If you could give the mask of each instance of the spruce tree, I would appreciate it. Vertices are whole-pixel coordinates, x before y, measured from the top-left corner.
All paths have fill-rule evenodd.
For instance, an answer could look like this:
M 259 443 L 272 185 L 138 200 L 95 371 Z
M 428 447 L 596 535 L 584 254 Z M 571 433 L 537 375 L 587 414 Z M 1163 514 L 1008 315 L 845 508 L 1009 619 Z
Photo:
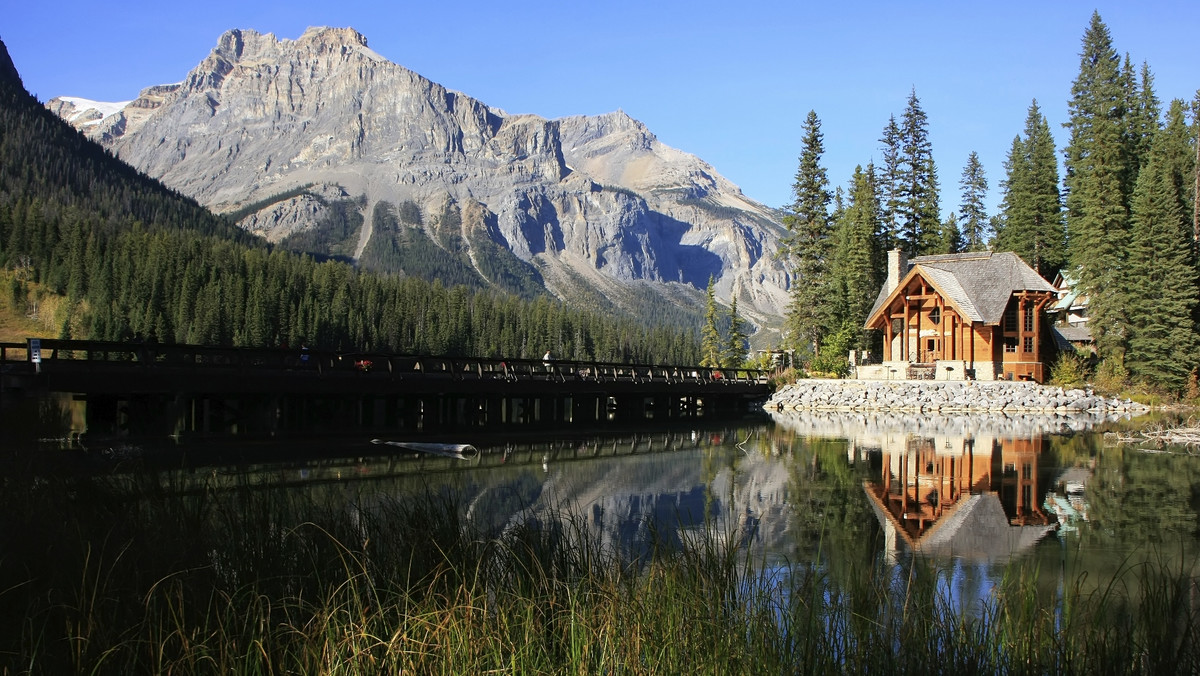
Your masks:
M 928 134 L 928 120 L 913 89 L 910 94 L 900 128 L 901 147 L 899 170 L 898 219 L 901 233 L 899 245 L 912 257 L 940 249 L 943 243 L 938 200 L 938 179 Z
M 1153 387 L 1164 387 L 1176 393 L 1183 390 L 1200 354 L 1200 345 L 1194 320 L 1198 294 L 1197 273 L 1192 253 L 1191 230 L 1187 209 L 1188 178 L 1178 156 L 1191 154 L 1182 100 L 1171 104 L 1166 130 L 1156 134 L 1145 164 L 1140 171 L 1132 202 L 1132 234 L 1127 263 L 1128 275 L 1137 281 L 1138 293 L 1132 295 L 1129 304 L 1129 316 L 1136 319 L 1128 326 L 1128 350 L 1125 356 L 1125 365 L 1132 376 Z
M 747 335 L 745 329 L 745 322 L 738 313 L 737 304 L 737 295 L 735 291 L 732 298 L 729 313 L 729 327 L 727 344 L 722 365 L 726 368 L 740 368 L 744 365 L 747 352 Z
M 1193 182 L 1192 197 L 1193 248 L 1198 260 L 1200 260 L 1200 90 L 1197 91 L 1192 103 L 1192 112 L 1193 120 L 1191 137 L 1194 151 L 1192 169 Z
M 1078 270 L 1080 290 L 1089 298 L 1089 327 L 1100 359 L 1111 359 L 1119 366 L 1124 355 L 1131 279 L 1124 271 L 1129 237 L 1129 219 L 1127 179 L 1131 172 L 1126 115 L 1127 93 L 1118 55 L 1112 46 L 1109 31 L 1095 12 L 1083 39 L 1079 74 L 1073 84 L 1069 110 L 1070 140 L 1066 149 L 1066 204 L 1071 263 Z
M 1131 155 L 1136 159 L 1136 167 L 1141 168 L 1147 163 L 1153 139 L 1158 130 L 1161 113 L 1161 105 L 1153 89 L 1153 76 L 1147 63 L 1143 62 L 1140 73 L 1139 87 L 1131 106 L 1129 118 L 1129 134 Z
M 940 224 L 936 232 L 936 237 L 927 238 L 931 243 L 926 249 L 926 254 L 952 254 L 961 252 L 963 248 L 963 240 L 956 212 L 950 212 Z
M 1004 195 L 1001 205 L 1001 227 L 997 228 L 994 244 L 994 250 L 1014 252 L 1044 277 L 1052 278 L 1066 261 L 1066 235 L 1059 188 L 1058 162 L 1048 124 L 1034 99 L 1029 109 L 1025 124 L 1024 137 L 1016 137 L 1005 164 L 1007 175 L 1002 184 Z
M 959 210 L 962 248 L 967 251 L 980 251 L 986 249 L 991 236 L 989 232 L 989 219 L 986 213 L 985 201 L 989 186 L 983 167 L 976 152 L 971 150 L 961 176 L 959 185 L 962 190 L 962 197 Z
M 843 299 L 841 306 L 844 310 L 836 319 L 836 325 L 854 327 L 856 338 L 850 349 L 871 349 L 872 336 L 862 328 L 878 294 L 881 285 L 880 272 L 884 266 L 884 251 L 880 237 L 879 198 L 874 179 L 876 170 L 871 165 L 865 170 L 860 166 L 856 167 L 850 183 L 849 200 L 837 223 L 838 245 L 834 258 L 834 265 L 837 295 Z
M 789 232 L 784 244 L 794 269 L 791 303 L 786 320 L 792 344 L 802 350 L 812 349 L 815 353 L 829 327 L 831 298 L 828 292 L 831 224 L 828 210 L 832 197 L 828 187 L 827 173 L 820 163 L 824 150 L 820 122 L 814 111 L 809 111 L 803 126 L 804 132 L 803 145 L 793 188 L 794 202 L 782 220 Z
M 899 219 L 900 193 L 901 131 L 893 114 L 884 129 L 883 135 L 880 140 L 883 164 L 879 168 L 875 180 L 878 190 L 881 232 L 885 235 L 882 244 L 885 251 L 900 246 L 900 223 Z
M 715 278 L 710 275 L 706 293 L 705 319 L 701 334 L 701 366 L 716 368 L 720 367 L 722 362 L 722 344 L 720 332 L 718 326 L 718 313 L 715 295 Z

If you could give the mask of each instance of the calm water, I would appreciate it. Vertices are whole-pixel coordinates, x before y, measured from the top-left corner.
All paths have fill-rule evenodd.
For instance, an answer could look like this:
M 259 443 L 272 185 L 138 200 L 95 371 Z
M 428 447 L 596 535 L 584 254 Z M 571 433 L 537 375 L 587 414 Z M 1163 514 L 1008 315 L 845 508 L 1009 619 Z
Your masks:
M 107 443 L 61 450 L 40 449 L 114 474 L 146 467 L 176 491 L 251 487 L 299 492 L 314 499 L 364 506 L 388 497 L 432 489 L 457 495 L 473 522 L 486 529 L 501 529 L 533 514 L 548 522 L 585 523 L 611 546 L 635 553 L 653 537 L 678 542 L 707 531 L 736 540 L 773 566 L 794 562 L 890 564 L 921 556 L 939 562 L 955 595 L 977 597 L 1014 561 L 1111 574 L 1138 556 L 1192 556 L 1200 526 L 1200 460 L 1181 449 L 1142 449 L 1105 443 L 1105 430 L 1135 428 L 1147 421 L 1003 415 L 942 417 L 907 414 L 777 414 L 729 425 L 615 432 L 601 436 L 514 441 L 469 439 L 481 452 L 468 460 L 406 452 L 386 454 L 366 437 L 320 442 L 184 448 L 190 464 L 182 470 L 176 458 L 153 446 Z

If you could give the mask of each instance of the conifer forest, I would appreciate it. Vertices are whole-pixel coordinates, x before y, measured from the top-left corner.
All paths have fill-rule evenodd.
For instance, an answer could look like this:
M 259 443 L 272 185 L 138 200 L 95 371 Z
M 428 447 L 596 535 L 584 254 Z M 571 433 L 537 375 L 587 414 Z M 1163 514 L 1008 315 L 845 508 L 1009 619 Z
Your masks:
M 912 256 L 979 251 L 1013 251 L 1051 283 L 1061 273 L 1088 302 L 1088 323 L 1094 342 L 1094 377 L 1115 387 L 1143 388 L 1161 393 L 1195 393 L 1200 352 L 1198 333 L 1200 222 L 1197 131 L 1200 127 L 1200 91 L 1190 100 L 1161 101 L 1155 92 L 1152 66 L 1120 52 L 1099 13 L 1094 13 L 1081 41 L 1078 72 L 1068 94 L 1069 115 L 1058 144 L 1037 100 L 1031 100 L 1023 127 L 1018 125 L 997 186 L 1002 195 L 997 212 L 989 216 L 984 205 L 990 180 L 975 151 L 966 158 L 958 181 L 958 209 L 944 216 L 939 209 L 940 178 L 929 139 L 929 121 L 914 89 L 900 115 L 887 119 L 880 136 L 878 161 L 858 168 L 845 187 L 832 188 L 820 159 L 825 150 L 820 118 L 811 110 L 804 122 L 804 138 L 790 204 L 782 221 L 789 230 L 785 250 L 797 277 L 813 282 L 795 285 L 786 321 L 792 346 L 816 365 L 838 362 L 847 349 L 871 349 L 879 338 L 861 330 L 885 277 L 886 251 L 897 248 Z

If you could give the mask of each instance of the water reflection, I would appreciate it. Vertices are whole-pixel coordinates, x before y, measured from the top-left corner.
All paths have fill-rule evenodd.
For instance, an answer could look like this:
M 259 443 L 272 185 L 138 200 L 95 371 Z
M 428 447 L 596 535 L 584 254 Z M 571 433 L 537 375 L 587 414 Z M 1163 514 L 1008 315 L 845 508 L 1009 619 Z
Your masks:
M 1002 413 L 945 416 L 932 414 L 801 411 L 771 414 L 777 426 L 805 437 L 846 439 L 848 462 L 866 462 L 871 470 L 861 487 L 882 529 L 885 554 L 892 559 L 901 552 L 999 563 L 1026 552 L 1058 527 L 1063 505 L 1072 506 L 1072 514 L 1087 513 L 1077 488 L 1070 498 L 1058 492 L 1065 485 L 1077 487 L 1087 480 L 1076 467 L 1068 481 L 1055 462 L 1045 463 L 1051 434 L 1082 432 L 1117 418 L 1095 415 L 1006 415 Z
M 99 453 L 92 447 L 59 451 L 116 481 L 127 469 L 131 485 L 143 486 L 147 472 L 168 491 L 209 495 L 247 490 L 286 491 L 307 501 L 355 509 L 430 490 L 454 494 L 471 521 L 486 531 L 501 531 L 531 518 L 568 527 L 585 526 L 611 548 L 637 553 L 654 543 L 682 545 L 703 534 L 743 544 L 772 559 L 874 562 L 882 550 L 887 561 L 909 552 L 983 563 L 1005 563 L 1055 532 L 1095 551 L 1122 549 L 1127 543 L 1196 537 L 1195 471 L 1185 458 L 1105 451 L 1093 430 L 1114 419 L 1092 415 L 1069 416 L 982 414 L 950 416 L 904 413 L 787 412 L 728 426 L 632 430 L 600 436 L 514 441 L 479 438 L 454 439 L 474 444 L 481 452 L 468 460 L 418 453 L 385 453 L 368 438 L 202 446 L 199 442 L 137 449 L 138 453 Z

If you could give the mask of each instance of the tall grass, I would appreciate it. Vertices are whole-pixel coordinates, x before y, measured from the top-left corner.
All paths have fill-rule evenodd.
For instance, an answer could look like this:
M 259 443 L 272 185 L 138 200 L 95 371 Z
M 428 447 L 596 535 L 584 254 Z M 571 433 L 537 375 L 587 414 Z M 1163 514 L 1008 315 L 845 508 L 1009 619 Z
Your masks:
M 309 498 L 263 489 L 183 493 L 154 479 L 121 485 L 90 480 L 39 480 L 23 484 L 9 475 L 0 487 L 0 609 L 0 670 L 4 673 L 361 674 L 567 673 L 571 674 L 954 673 L 1200 673 L 1195 575 L 1190 561 L 1133 561 L 1105 581 L 1017 565 L 977 607 L 965 608 L 948 593 L 941 569 L 929 562 L 828 567 L 819 560 L 778 564 L 749 553 L 742 533 L 720 528 L 686 531 L 681 538 L 659 537 L 652 526 L 640 551 L 620 550 L 597 526 L 568 509 L 528 515 L 492 532 L 468 522 L 462 502 L 446 492 L 403 498 L 355 495 L 334 490 Z

